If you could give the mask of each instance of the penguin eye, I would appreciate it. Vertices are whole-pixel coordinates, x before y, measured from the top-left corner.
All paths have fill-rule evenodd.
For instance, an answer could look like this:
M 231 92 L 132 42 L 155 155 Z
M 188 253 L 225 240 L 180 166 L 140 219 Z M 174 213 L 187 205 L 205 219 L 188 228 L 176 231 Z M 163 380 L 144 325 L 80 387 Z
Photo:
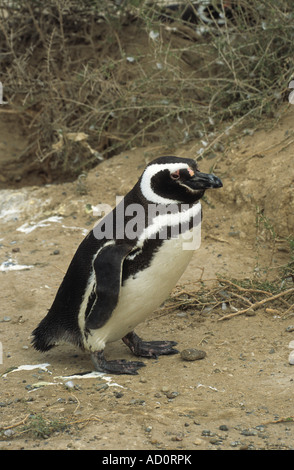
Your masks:
M 170 174 L 171 178 L 174 180 L 178 180 L 180 178 L 180 174 L 178 169 L 176 172 Z

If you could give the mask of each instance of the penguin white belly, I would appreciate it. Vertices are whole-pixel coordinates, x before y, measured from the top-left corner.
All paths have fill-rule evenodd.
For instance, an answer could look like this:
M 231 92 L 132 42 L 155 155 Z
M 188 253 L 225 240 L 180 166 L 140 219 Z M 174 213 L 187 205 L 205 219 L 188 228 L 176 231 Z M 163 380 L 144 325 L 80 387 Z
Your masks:
M 121 289 L 118 303 L 110 318 L 103 327 L 96 330 L 92 330 L 87 339 L 86 347 L 93 351 L 104 349 L 106 343 L 115 341 L 120 339 L 135 328 L 135 326 L 142 322 L 155 310 L 164 302 L 179 279 L 185 270 L 192 257 L 194 250 L 188 249 L 183 249 L 183 243 L 188 242 L 181 237 L 165 240 L 151 261 L 150 266 L 137 273 L 134 277 L 129 277 Z

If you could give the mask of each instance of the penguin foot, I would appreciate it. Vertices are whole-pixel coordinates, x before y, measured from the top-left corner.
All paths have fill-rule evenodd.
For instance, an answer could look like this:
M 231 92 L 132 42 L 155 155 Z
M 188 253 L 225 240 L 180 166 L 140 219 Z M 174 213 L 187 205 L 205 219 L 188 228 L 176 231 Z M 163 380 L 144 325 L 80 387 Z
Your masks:
M 157 358 L 158 355 L 162 355 L 177 354 L 179 351 L 173 348 L 177 343 L 173 341 L 149 341 L 151 342 L 144 341 L 137 335 L 133 332 L 130 332 L 124 337 L 122 339 L 125 343 L 135 355 L 144 357 L 153 358 Z
M 97 351 L 91 354 L 91 358 L 96 370 L 100 372 L 103 372 L 115 374 L 119 374 L 138 375 L 137 370 L 146 365 L 142 362 L 136 361 L 116 360 L 108 361 L 105 359 L 103 351 Z

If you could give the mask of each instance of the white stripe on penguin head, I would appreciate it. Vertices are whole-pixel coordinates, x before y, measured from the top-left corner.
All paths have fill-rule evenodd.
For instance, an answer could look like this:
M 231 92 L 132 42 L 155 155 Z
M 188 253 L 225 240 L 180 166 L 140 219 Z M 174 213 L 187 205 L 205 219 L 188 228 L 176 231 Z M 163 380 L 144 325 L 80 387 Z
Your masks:
M 149 201 L 158 204 L 166 204 L 177 203 L 181 201 L 162 197 L 154 192 L 151 186 L 151 181 L 153 177 L 159 172 L 168 169 L 172 173 L 177 170 L 184 169 L 188 169 L 189 165 L 186 163 L 170 163 L 162 164 L 154 163 L 147 167 L 142 176 L 140 185 L 143 196 Z

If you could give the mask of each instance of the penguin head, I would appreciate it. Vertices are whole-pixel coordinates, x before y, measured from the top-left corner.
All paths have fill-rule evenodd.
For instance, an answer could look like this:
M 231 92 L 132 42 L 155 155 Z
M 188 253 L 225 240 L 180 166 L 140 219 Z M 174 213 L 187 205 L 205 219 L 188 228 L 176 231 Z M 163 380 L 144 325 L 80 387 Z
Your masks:
M 212 174 L 201 173 L 198 169 L 196 162 L 191 159 L 183 158 L 172 156 L 158 158 L 149 163 L 142 175 L 139 182 L 142 194 L 146 198 L 148 202 L 152 202 L 158 204 L 185 203 L 192 204 L 196 202 L 203 196 L 206 189 L 213 188 L 219 188 L 223 186 L 219 178 Z

